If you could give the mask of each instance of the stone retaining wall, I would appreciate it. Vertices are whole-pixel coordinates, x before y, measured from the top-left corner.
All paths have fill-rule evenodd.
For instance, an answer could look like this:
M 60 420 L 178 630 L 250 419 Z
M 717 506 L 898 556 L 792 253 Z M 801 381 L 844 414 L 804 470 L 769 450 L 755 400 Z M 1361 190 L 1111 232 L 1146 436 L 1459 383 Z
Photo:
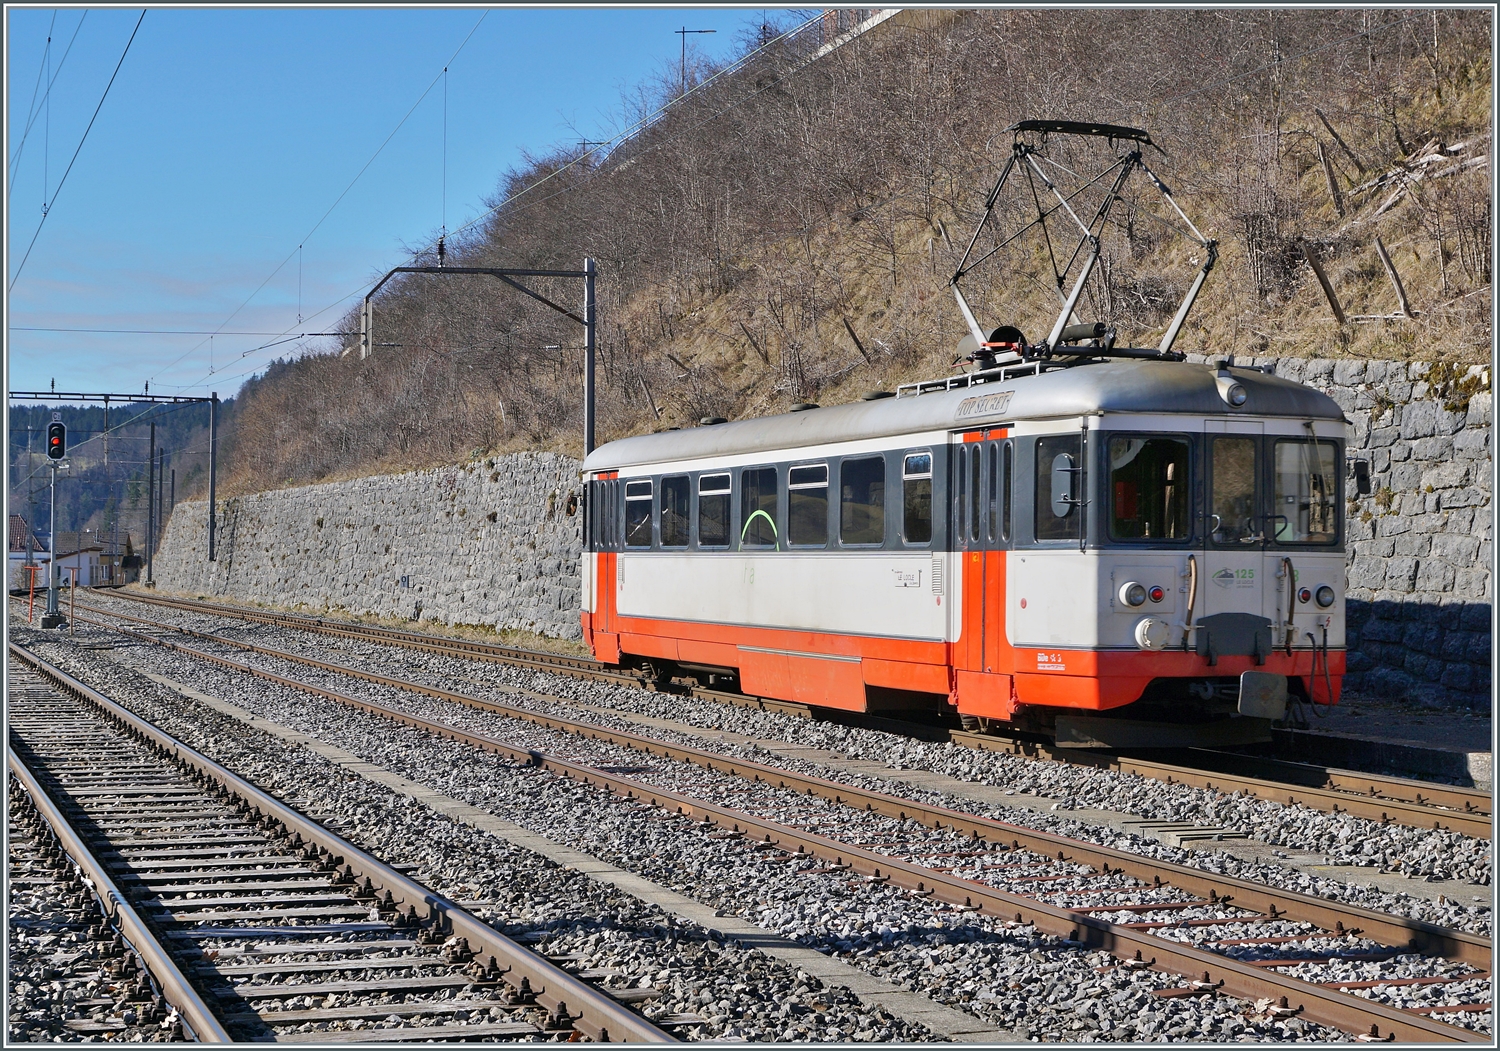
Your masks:
M 525 630 L 560 638 L 579 638 L 581 531 L 577 461 L 560 455 L 524 453 L 458 466 L 261 493 L 221 501 L 217 561 L 206 562 L 206 501 L 184 502 L 172 514 L 154 570 L 159 585 L 170 590 L 280 605 Z
M 263 493 L 223 502 L 219 562 L 205 563 L 204 503 L 181 503 L 172 517 L 155 572 L 162 586 L 175 590 L 273 603 L 527 630 L 577 639 L 581 515 L 568 512 L 578 488 L 577 461 L 553 454 L 518 454 L 469 465 Z M 1488 710 L 1491 675 L 1491 398 L 1488 369 L 1380 361 L 1258 358 L 1247 361 L 1330 393 L 1350 418 L 1349 456 L 1369 460 L 1374 492 L 1349 504 L 1349 686 L 1353 690 Z

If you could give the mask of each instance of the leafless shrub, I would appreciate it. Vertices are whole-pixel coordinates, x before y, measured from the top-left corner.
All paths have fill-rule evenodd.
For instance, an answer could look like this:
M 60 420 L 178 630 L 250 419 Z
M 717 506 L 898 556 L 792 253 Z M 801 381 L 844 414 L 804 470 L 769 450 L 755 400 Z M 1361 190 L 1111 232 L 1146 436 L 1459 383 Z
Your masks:
M 690 62 L 688 83 L 703 85 L 604 154 L 567 147 L 531 155 L 500 179 L 486 223 L 447 243 L 450 264 L 576 268 L 586 255 L 600 262 L 600 439 L 712 417 L 755 413 L 948 365 L 960 327 L 946 284 L 1010 145 L 1009 124 L 1033 116 L 1145 125 L 1167 154 L 1146 156 L 1222 252 L 1191 338 L 1224 344 L 1251 330 L 1295 331 L 1294 312 L 1308 301 L 1299 238 L 1363 252 L 1378 229 L 1402 256 L 1413 298 L 1464 295 L 1490 280 L 1490 200 L 1486 169 L 1428 185 L 1416 203 L 1350 235 L 1328 208 L 1308 135 L 1327 137 L 1314 109 L 1335 125 L 1347 146 L 1331 156 L 1345 190 L 1433 137 L 1450 142 L 1477 129 L 1472 98 L 1488 98 L 1489 15 L 1476 11 L 1405 12 L 1392 9 L 1011 9 L 959 12 L 910 10 L 811 63 L 825 23 L 777 40 L 781 26 L 751 26 L 744 65 L 719 79 L 703 61 Z M 276 368 L 246 391 L 236 446 L 236 476 L 247 486 L 461 458 L 473 450 L 547 444 L 577 450 L 581 416 L 578 326 L 488 278 L 412 278 L 389 283 L 377 302 L 375 355 L 313 356 Z M 1123 201 L 1085 305 L 1099 317 L 1142 332 L 1164 325 L 1197 262 L 1146 192 Z M 1035 340 L 1058 309 L 1056 260 L 1034 244 L 976 275 L 970 302 L 984 318 L 1019 324 Z M 676 62 L 621 101 L 621 126 L 651 114 L 680 90 Z M 1006 198 L 976 252 L 1036 215 L 1030 199 Z M 1083 172 L 1099 145 L 1055 140 L 1047 153 L 1059 165 Z M 1484 324 L 1486 296 L 1441 313 L 1442 325 Z M 577 283 L 535 281 L 536 290 L 575 309 L 582 300 Z M 865 349 L 858 354 L 842 324 L 850 318 Z

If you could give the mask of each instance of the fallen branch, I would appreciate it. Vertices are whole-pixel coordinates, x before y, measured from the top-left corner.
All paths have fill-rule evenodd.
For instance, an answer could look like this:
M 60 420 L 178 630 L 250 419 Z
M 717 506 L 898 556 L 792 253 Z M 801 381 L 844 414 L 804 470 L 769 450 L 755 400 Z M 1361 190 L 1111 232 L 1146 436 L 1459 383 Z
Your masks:
M 1374 246 L 1377 254 L 1384 267 L 1396 294 L 1401 314 L 1409 318 L 1414 316 L 1409 304 L 1399 275 L 1389 254 L 1380 237 L 1374 238 Z
M 869 364 L 871 360 L 847 317 L 842 317 L 841 319 L 857 350 L 866 363 Z
M 1324 173 L 1328 191 L 1339 216 L 1344 217 L 1347 213 L 1343 199 L 1336 182 L 1334 171 L 1322 141 L 1314 139 L 1318 155 Z
M 1327 276 L 1318 260 L 1315 248 L 1306 241 L 1301 241 L 1301 248 L 1328 300 L 1336 320 L 1342 327 L 1346 322 L 1346 317 L 1332 286 Z
M 1362 175 L 1367 171 L 1364 165 L 1344 141 L 1321 110 L 1314 108 L 1315 113 L 1334 140 L 1342 149 Z

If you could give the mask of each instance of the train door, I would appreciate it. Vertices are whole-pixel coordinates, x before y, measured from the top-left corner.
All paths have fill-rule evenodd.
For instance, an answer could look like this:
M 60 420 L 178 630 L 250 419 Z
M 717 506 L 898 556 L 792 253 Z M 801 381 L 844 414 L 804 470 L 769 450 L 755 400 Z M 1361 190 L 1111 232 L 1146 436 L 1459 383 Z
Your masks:
M 1005 549 L 1008 545 L 1009 487 L 1006 431 L 992 428 L 955 435 L 950 518 L 961 596 L 960 629 L 952 652 L 958 708 L 966 714 L 1006 717 L 1010 712 L 1012 660 L 1004 629 Z
M 1244 614 L 1259 618 L 1265 616 L 1263 595 L 1268 589 L 1264 586 L 1265 560 L 1264 475 L 1263 424 L 1256 422 L 1213 420 L 1205 422 L 1206 467 L 1206 506 L 1194 621 L 1222 614 Z M 1201 653 L 1205 644 L 1202 638 L 1196 640 Z
M 590 557 L 593 561 L 592 604 L 586 627 L 595 656 L 606 663 L 619 663 L 620 655 L 617 616 L 617 576 L 623 514 L 620 497 L 621 484 L 615 471 L 598 475 L 591 492 L 588 524 L 590 528 Z

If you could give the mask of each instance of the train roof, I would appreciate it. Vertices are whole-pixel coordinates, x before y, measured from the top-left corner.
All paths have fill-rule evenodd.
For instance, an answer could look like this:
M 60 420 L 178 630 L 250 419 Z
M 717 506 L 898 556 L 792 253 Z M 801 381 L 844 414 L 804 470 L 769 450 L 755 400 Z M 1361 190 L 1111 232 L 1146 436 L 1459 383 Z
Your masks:
M 1254 369 L 1230 367 L 1227 372 L 1247 389 L 1244 405 L 1229 407 L 1219 394 L 1212 364 L 1129 359 L 1092 362 L 1010 379 L 909 396 L 818 408 L 735 422 L 630 437 L 598 447 L 585 459 L 584 470 L 590 472 L 653 463 L 770 451 L 928 431 L 964 429 L 1006 421 L 1072 417 L 1103 412 L 1171 414 L 1199 417 L 1286 417 L 1302 420 L 1345 420 L 1342 409 L 1330 397 L 1310 387 Z

